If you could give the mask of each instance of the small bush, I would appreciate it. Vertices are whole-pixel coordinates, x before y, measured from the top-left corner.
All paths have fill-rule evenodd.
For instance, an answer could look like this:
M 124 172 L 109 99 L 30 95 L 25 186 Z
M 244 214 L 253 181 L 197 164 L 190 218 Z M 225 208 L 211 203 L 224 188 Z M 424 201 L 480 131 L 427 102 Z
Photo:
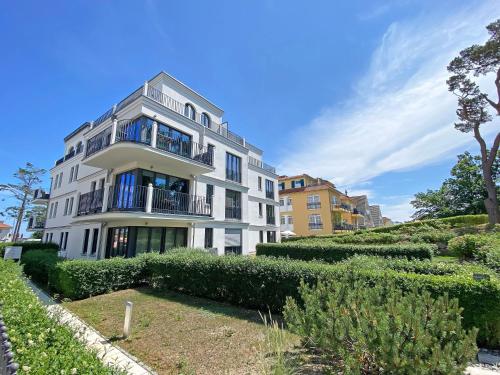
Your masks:
M 3 258 L 5 247 L 14 246 L 20 246 L 24 249 L 22 249 L 23 253 L 33 250 L 49 249 L 54 250 L 59 250 L 59 246 L 58 245 L 54 243 L 32 242 L 20 242 L 16 243 L 8 242 L 2 242 L 4 243 L 0 243 L 0 258 Z
M 22 254 L 21 260 L 20 261 L 23 266 L 24 272 L 36 282 L 44 286 L 48 286 L 49 276 L 52 273 L 56 263 L 60 261 L 56 250 L 52 250 L 33 250 Z
M 314 241 L 308 242 L 304 241 L 288 243 L 266 243 L 257 245 L 257 256 L 264 256 L 285 257 L 309 261 L 312 260 L 320 260 L 331 263 L 340 261 L 355 255 L 372 255 L 386 257 L 401 257 L 421 259 L 431 259 L 436 248 L 435 246 L 426 244 L 407 244 L 377 245 L 337 244 L 325 240 L 323 241 Z
M 93 352 L 89 351 L 74 337 L 74 333 L 67 327 L 48 317 L 46 310 L 23 280 L 20 266 L 13 262 L 0 260 L 0 291 L 1 313 L 8 331 L 14 355 L 14 361 L 21 365 L 18 374 L 70 374 L 74 373 L 81 374 L 116 374 L 120 372 L 103 365 Z
M 401 374 L 416 373 L 421 374 L 462 374 L 470 360 L 472 360 L 477 351 L 475 343 L 477 330 L 473 329 L 467 332 L 462 326 L 461 310 L 456 299 L 449 299 L 447 295 L 433 299 L 429 292 L 420 293 L 415 289 L 404 293 L 391 281 L 373 286 L 359 280 L 354 274 L 349 274 L 334 283 L 319 283 L 314 288 L 302 283 L 300 287 L 301 300 L 297 301 L 288 297 L 284 311 L 285 320 L 293 331 L 304 337 L 305 342 L 310 346 L 320 350 L 335 370 L 350 374 L 362 373 L 367 374 L 388 373 Z
M 448 248 L 449 250 L 463 259 L 476 261 L 484 264 L 495 271 L 500 272 L 500 233 L 491 233 L 487 234 L 467 234 L 451 239 L 448 243 Z

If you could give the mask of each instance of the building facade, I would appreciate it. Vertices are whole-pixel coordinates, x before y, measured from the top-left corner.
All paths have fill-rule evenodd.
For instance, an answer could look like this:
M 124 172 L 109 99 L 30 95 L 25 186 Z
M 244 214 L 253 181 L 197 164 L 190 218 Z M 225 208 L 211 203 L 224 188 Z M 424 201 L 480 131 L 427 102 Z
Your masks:
M 362 195 L 360 196 L 355 196 L 351 197 L 354 205 L 358 212 L 362 215 L 358 221 L 358 225 L 359 229 L 364 229 L 374 227 L 373 221 L 371 216 L 370 207 L 368 201 L 367 195 Z
M 329 181 L 303 174 L 296 176 L 279 176 L 280 217 L 280 228 L 282 232 L 289 231 L 301 236 L 305 236 L 329 234 L 333 232 L 351 230 L 359 228 L 360 222 L 363 218 L 350 197 L 342 193 Z
M 384 225 L 383 219 L 380 207 L 379 205 L 370 205 L 369 207 L 374 227 L 380 227 Z
M 240 136 L 230 131 L 220 108 L 168 74 L 161 72 L 94 121 L 82 125 L 65 138 L 65 154 L 51 170 L 51 187 L 43 240 L 59 244 L 62 254 L 70 258 L 85 258 L 96 259 L 117 256 L 131 257 L 143 252 L 164 251 L 177 246 L 201 247 L 219 255 L 231 253 L 246 254 L 253 252 L 257 243 L 279 241 L 279 209 L 276 172 L 273 168 L 262 161 L 263 152 Z

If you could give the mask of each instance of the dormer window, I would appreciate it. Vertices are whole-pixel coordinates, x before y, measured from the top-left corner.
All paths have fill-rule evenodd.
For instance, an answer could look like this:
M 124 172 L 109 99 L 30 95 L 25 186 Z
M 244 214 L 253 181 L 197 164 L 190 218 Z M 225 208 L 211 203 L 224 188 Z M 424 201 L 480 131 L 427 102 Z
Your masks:
M 191 104 L 187 103 L 186 105 L 185 103 L 184 114 L 185 116 L 195 121 L 196 112 L 194 108 Z
M 201 124 L 206 127 L 209 128 L 210 128 L 210 118 L 208 114 L 206 113 L 202 113 L 201 116 Z

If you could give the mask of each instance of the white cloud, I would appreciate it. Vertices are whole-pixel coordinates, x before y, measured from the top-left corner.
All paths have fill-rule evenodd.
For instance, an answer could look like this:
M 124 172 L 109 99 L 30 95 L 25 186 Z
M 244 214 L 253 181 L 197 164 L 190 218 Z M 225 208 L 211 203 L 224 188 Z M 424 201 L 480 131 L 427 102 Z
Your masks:
M 390 204 L 380 204 L 381 210 L 383 216 L 388 217 L 394 221 L 406 221 L 410 218 L 414 211 L 410 203 L 413 197 L 403 197 L 400 201 Z
M 390 25 L 372 57 L 369 71 L 355 85 L 355 89 L 347 104 L 326 108 L 308 124 L 293 134 L 290 142 L 295 152 L 286 154 L 278 168 L 288 174 L 308 173 L 312 175 L 330 179 L 338 186 L 348 185 L 353 186 L 385 173 L 419 167 L 433 162 L 474 142 L 471 135 L 466 135 L 454 130 L 456 98 L 448 92 L 446 82 L 448 75 L 446 68 L 449 61 L 462 49 L 474 43 L 485 41 L 487 35 L 485 26 L 496 12 L 495 1 L 483 2 L 481 7 L 463 9 L 445 18 L 417 18 L 409 22 Z M 393 212 L 403 212 L 404 201 L 399 208 L 393 206 Z

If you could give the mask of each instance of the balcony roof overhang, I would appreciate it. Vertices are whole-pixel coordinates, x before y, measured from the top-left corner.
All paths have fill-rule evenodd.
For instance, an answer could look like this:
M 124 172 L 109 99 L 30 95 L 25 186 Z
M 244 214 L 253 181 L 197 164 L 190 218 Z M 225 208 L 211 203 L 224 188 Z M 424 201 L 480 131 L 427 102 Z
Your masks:
M 107 147 L 94 154 L 91 155 L 83 160 L 83 164 L 99 168 L 108 169 L 112 169 L 117 168 L 131 162 L 136 162 L 144 168 L 188 178 L 192 175 L 200 175 L 214 171 L 213 167 L 189 158 L 155 148 L 148 145 L 129 142 L 118 142 Z
M 213 217 L 208 216 L 196 215 L 166 214 L 148 213 L 140 211 L 109 211 L 106 212 L 82 216 L 78 216 L 73 219 L 73 224 L 77 224 L 103 222 L 112 222 L 121 225 L 127 225 L 136 226 L 145 225 L 152 226 L 156 225 L 160 226 L 173 225 L 186 225 L 191 223 L 213 221 Z

